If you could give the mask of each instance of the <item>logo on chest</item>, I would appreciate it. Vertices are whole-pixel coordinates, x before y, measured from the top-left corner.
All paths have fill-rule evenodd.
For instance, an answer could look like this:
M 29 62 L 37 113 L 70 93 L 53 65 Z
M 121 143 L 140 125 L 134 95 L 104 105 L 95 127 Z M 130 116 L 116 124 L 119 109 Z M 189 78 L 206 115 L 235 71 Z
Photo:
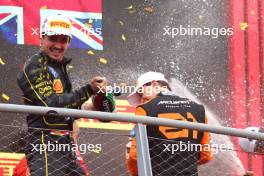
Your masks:
M 53 90 L 57 93 L 63 93 L 63 87 L 62 83 L 60 79 L 54 79 L 53 82 Z

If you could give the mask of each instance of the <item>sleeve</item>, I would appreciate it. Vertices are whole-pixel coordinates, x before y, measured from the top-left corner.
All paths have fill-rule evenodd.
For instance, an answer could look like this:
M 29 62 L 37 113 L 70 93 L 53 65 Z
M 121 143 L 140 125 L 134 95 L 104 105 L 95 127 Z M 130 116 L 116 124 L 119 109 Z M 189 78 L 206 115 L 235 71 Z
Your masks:
M 140 116 L 147 116 L 147 112 L 141 107 L 137 107 L 135 111 L 135 115 Z
M 132 140 L 130 149 L 129 154 L 129 156 L 127 160 L 127 165 L 129 173 L 133 176 L 138 176 L 137 158 L 136 151 L 136 139 L 135 136 Z
M 200 143 L 202 144 L 202 150 L 200 152 L 200 157 L 198 163 L 199 165 L 204 164 L 208 162 L 212 159 L 212 154 L 210 144 L 210 133 L 208 132 L 204 132 L 203 135 L 202 139 Z M 205 124 L 208 124 L 208 119 L 205 115 Z
M 54 90 L 54 86 L 61 86 L 61 82 L 59 85 L 54 84 L 53 79 L 50 72 L 48 71 L 47 67 L 41 64 L 37 64 L 39 65 L 27 66 L 23 71 L 23 76 L 25 80 L 21 81 L 18 77 L 18 82 L 23 92 L 25 97 L 31 101 L 32 101 L 32 104 L 40 106 L 57 107 L 75 108 L 79 106 L 87 100 L 88 100 L 92 93 L 93 95 L 93 90 L 89 84 L 77 90 L 70 93 L 65 93 L 57 94 Z M 59 87 L 55 87 L 55 91 Z
M 127 161 L 128 171 L 134 176 L 138 176 L 137 158 L 136 151 L 136 140 L 135 136 L 132 140 L 131 146 L 129 154 L 129 157 Z M 145 110 L 141 107 L 137 107 L 135 113 L 135 115 L 142 116 L 146 116 L 147 114 Z

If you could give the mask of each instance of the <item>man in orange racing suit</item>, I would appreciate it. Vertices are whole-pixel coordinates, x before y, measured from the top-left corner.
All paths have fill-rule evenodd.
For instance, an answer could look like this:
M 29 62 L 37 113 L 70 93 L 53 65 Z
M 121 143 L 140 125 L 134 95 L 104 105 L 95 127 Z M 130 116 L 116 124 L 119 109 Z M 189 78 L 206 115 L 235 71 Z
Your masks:
M 198 169 L 197 171 L 198 164 L 204 164 L 211 160 L 212 156 L 209 141 L 210 141 L 208 132 L 202 132 L 195 130 L 171 128 L 171 127 L 146 125 L 147 131 L 152 170 L 153 175 L 166 176 L 172 175 L 175 176 L 193 176 L 198 175 Z M 128 96 L 128 101 L 136 107 L 135 115 L 148 116 L 155 118 L 166 118 L 176 120 L 187 121 L 197 123 L 207 123 L 207 118 L 205 115 L 205 111 L 204 107 L 188 99 L 177 96 L 172 93 L 167 81 L 163 74 L 155 72 L 147 72 L 139 77 L 137 81 L 137 90 Z M 131 175 L 137 176 L 138 174 L 136 155 L 136 139 L 133 137 L 127 160 L 128 169 Z M 184 147 L 185 145 L 185 150 L 180 150 Z M 197 146 L 192 148 L 191 145 Z
M 110 94 L 102 93 L 101 89 L 106 89 L 106 80 L 102 77 L 95 77 L 86 85 L 74 91 L 72 89 L 72 85 L 67 72 L 67 66 L 72 60 L 63 56 L 69 46 L 72 37 L 71 32 L 72 25 L 70 20 L 66 17 L 61 15 L 53 15 L 47 17 L 41 26 L 40 52 L 29 58 L 25 64 L 23 71 L 18 74 L 18 84 L 23 92 L 24 101 L 26 105 L 80 109 L 82 104 L 91 97 L 94 97 L 92 102 L 101 108 L 97 110 L 110 112 L 114 111 L 115 105 L 113 98 Z M 56 116 L 56 112 L 51 112 L 45 115 L 29 114 L 27 118 L 28 130 L 26 156 L 30 171 L 30 176 L 81 176 L 85 174 L 77 159 L 75 152 L 73 150 L 73 144 L 72 131 L 75 118 L 67 116 Z M 63 146 L 58 148 L 55 146 Z

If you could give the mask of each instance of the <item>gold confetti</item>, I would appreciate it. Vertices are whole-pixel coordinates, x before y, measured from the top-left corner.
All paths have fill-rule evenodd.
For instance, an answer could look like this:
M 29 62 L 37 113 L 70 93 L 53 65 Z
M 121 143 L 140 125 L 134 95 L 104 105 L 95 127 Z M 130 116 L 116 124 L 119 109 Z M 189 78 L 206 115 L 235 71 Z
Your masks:
M 152 13 L 153 11 L 153 7 L 146 7 L 143 9 L 147 12 Z
M 101 57 L 99 61 L 103 64 L 107 64 L 108 61 L 106 60 L 108 59 L 102 58 Z
M 122 26 L 124 26 L 124 23 L 121 21 L 119 21 L 119 24 Z
M 121 37 L 123 41 L 126 41 L 126 38 L 124 34 L 123 33 Z
M 9 101 L 10 97 L 7 95 L 3 93 L 2 96 L 2 98 L 6 100 L 7 101 Z
M 128 13 L 131 14 L 135 13 L 137 11 L 133 9 L 134 10 L 129 10 Z
M 241 30 L 245 31 L 248 26 L 249 25 L 245 22 L 241 22 L 243 23 L 240 23 L 240 26 Z
M 95 53 L 91 50 L 90 50 L 86 53 L 89 55 L 95 55 Z
M 39 9 L 48 9 L 47 5 L 43 6 Z
M 132 8 L 133 10 L 133 5 L 130 5 L 130 6 L 125 9 L 131 10 Z
M 125 88 L 127 84 L 125 83 L 120 83 L 120 87 L 124 88 L 124 86 Z
M 1 57 L 0 59 L 0 63 L 1 65 L 5 65 L 5 63 Z
M 93 149 L 95 150 L 90 150 L 90 151 L 95 153 L 100 154 L 101 150 L 97 150 Z
M 74 68 L 73 65 L 68 65 L 69 70 L 70 69 Z

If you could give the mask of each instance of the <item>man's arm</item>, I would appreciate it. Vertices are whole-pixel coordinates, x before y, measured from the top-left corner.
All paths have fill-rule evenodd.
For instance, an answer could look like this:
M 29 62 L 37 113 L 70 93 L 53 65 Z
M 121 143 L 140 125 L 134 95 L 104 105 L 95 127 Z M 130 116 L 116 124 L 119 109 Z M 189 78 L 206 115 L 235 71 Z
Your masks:
M 41 106 L 58 107 L 64 107 L 71 108 L 79 106 L 87 100 L 88 100 L 91 95 L 94 94 L 93 88 L 88 84 L 84 86 L 77 90 L 70 93 L 63 93 L 57 94 L 54 90 L 56 90 L 56 86 L 62 86 L 61 83 L 56 84 L 53 82 L 52 75 L 44 65 L 40 64 L 33 64 L 35 65 L 30 65 L 26 67 L 23 71 L 23 73 L 19 76 L 18 81 L 20 87 L 24 93 L 25 98 L 32 102 L 32 104 Z
M 133 137 L 131 142 L 131 146 L 129 150 L 129 155 L 126 161 L 128 170 L 130 174 L 130 175 L 134 176 L 138 176 L 137 158 L 136 151 L 136 139 L 137 138 Z
M 133 176 L 137 176 L 138 174 L 137 160 L 136 145 L 136 139 L 134 136 L 131 142 L 131 146 L 129 154 L 129 158 L 127 160 L 127 164 L 128 170 Z M 135 115 L 140 116 L 147 116 L 147 114 L 145 110 L 141 107 L 137 107 L 135 113 Z

